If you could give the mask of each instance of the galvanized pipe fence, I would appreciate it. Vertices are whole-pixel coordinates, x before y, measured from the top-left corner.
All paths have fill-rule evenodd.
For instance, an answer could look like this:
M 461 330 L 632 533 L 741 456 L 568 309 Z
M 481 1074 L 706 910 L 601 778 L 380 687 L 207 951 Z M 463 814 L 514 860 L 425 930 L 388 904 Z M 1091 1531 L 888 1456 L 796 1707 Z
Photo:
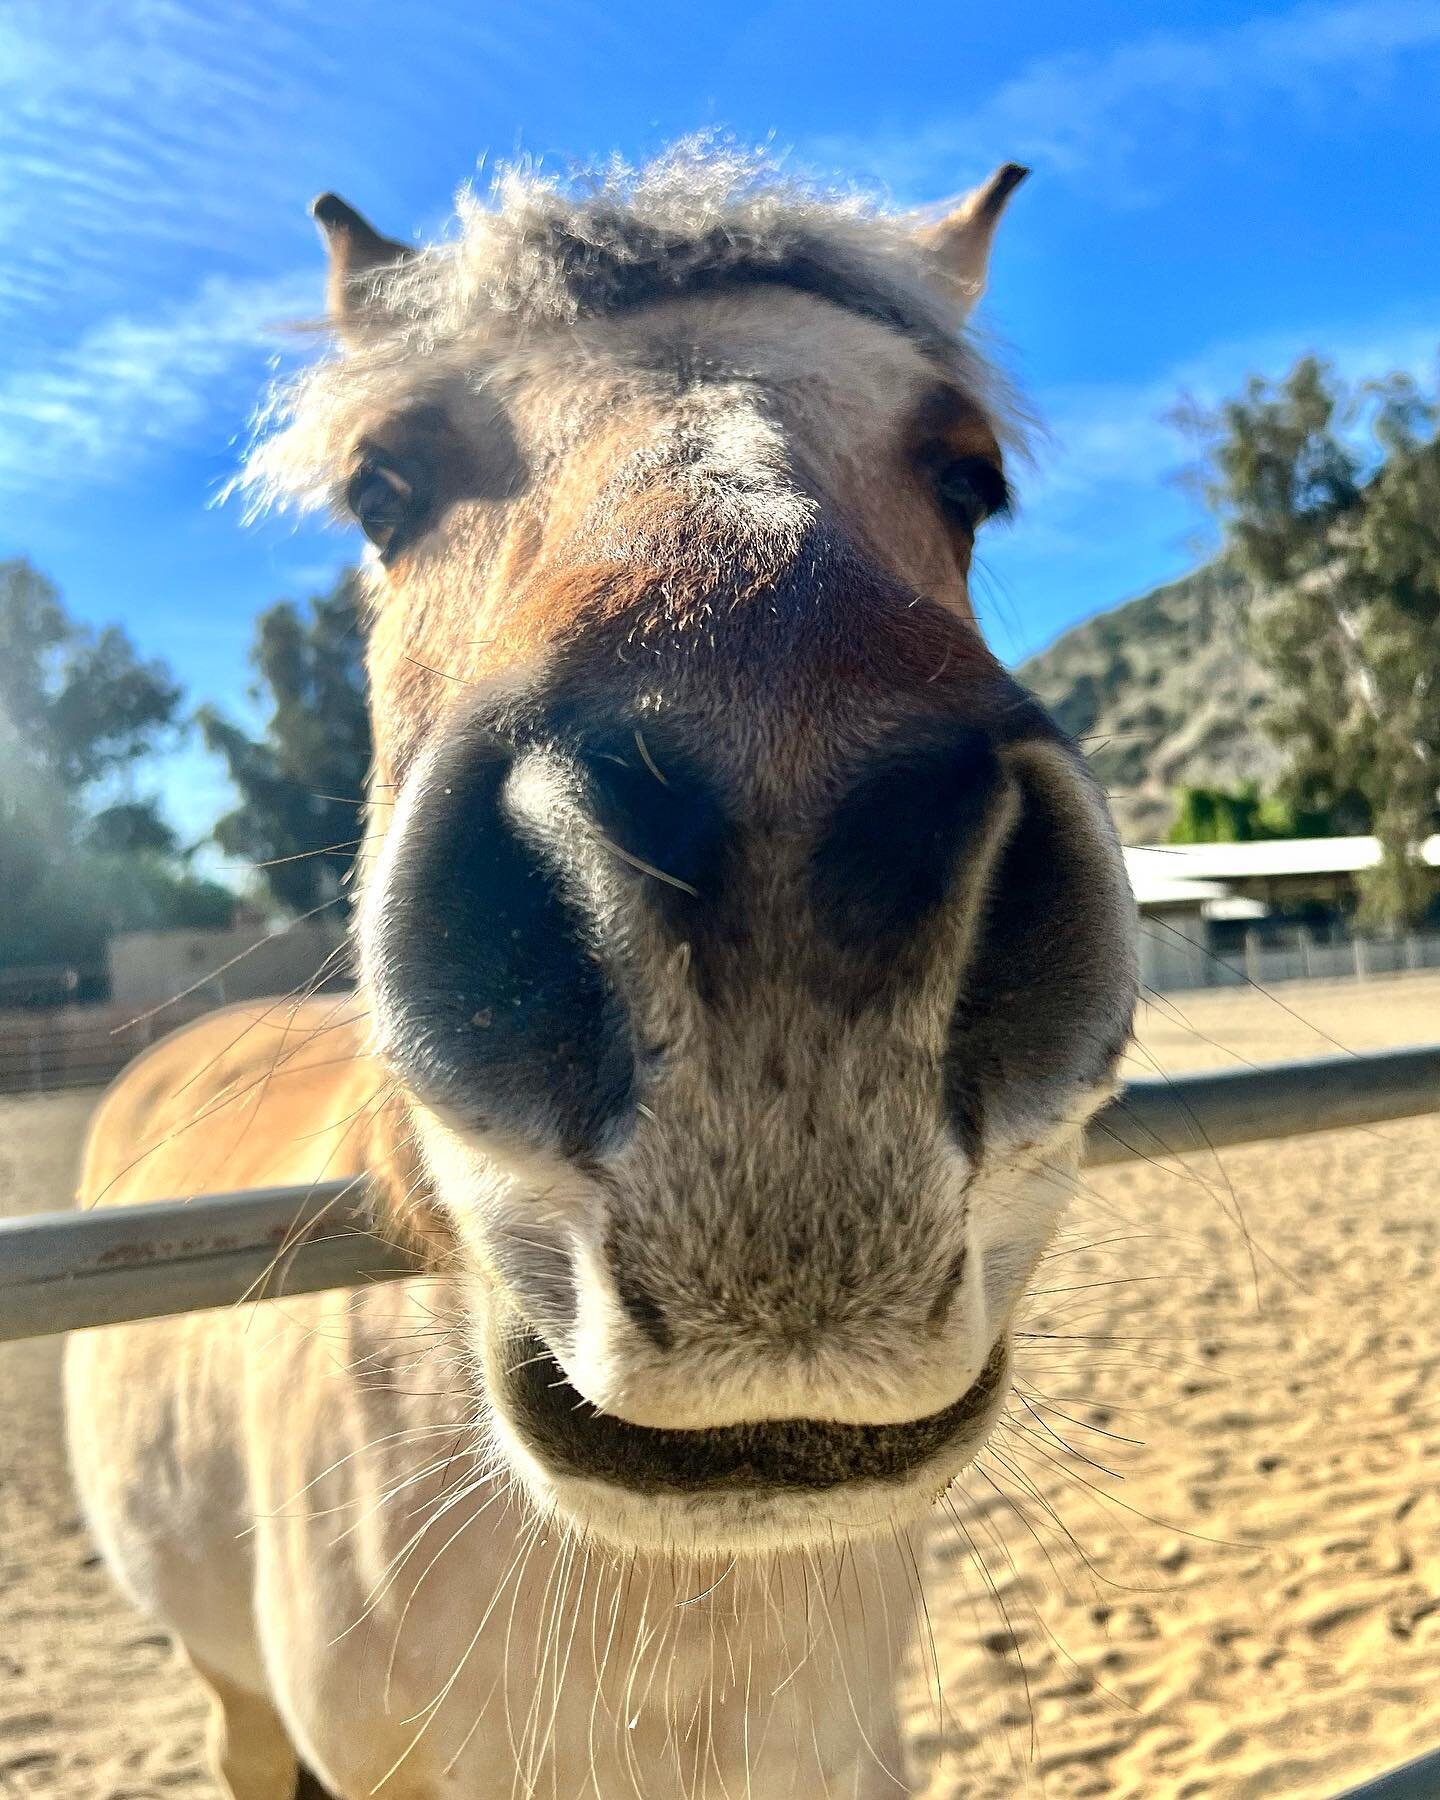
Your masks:
M 363 1178 L 0 1221 L 0 1341 L 406 1277 L 418 1269 L 413 1257 L 383 1237 Z M 1230 1145 L 1346 1127 L 1367 1126 L 1440 1109 L 1440 1045 L 1134 1081 L 1095 1118 L 1086 1136 L 1085 1161 L 1090 1166 L 1208 1154 Z
M 1375 1777 L 1359 1786 L 1347 1789 L 1336 1800 L 1440 1800 L 1440 1749 Z

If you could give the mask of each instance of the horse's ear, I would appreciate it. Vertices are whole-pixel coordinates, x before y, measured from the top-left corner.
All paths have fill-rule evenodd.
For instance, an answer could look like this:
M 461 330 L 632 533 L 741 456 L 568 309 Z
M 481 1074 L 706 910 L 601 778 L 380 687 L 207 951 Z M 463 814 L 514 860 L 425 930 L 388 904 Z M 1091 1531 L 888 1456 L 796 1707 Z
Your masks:
M 322 233 L 329 259 L 327 302 L 332 322 L 342 333 L 357 326 L 374 298 L 374 278 L 414 254 L 414 247 L 381 235 L 354 209 L 334 193 L 324 193 L 311 204 L 310 211 Z
M 916 234 L 939 272 L 957 292 L 967 312 L 984 291 L 993 236 L 1009 197 L 1030 172 L 1025 166 L 1009 162 L 996 170 L 988 179 L 967 195 L 953 211 L 936 223 L 923 228 Z

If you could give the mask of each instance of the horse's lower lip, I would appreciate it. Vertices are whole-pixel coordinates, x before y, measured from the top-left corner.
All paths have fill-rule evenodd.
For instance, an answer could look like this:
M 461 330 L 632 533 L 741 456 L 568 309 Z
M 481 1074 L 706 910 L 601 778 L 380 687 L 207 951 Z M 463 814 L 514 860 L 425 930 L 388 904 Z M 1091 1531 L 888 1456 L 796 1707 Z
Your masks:
M 769 1421 L 696 1430 L 662 1429 L 637 1425 L 597 1410 L 572 1386 L 540 1337 L 524 1325 L 498 1330 L 488 1361 L 493 1399 L 529 1451 L 554 1474 L 607 1482 L 635 1493 L 821 1492 L 860 1482 L 904 1482 L 950 1451 L 959 1460 L 981 1435 L 1005 1386 L 1009 1362 L 1008 1339 L 998 1338 L 979 1376 L 959 1399 L 937 1412 L 899 1424 L 859 1425 L 804 1419 Z

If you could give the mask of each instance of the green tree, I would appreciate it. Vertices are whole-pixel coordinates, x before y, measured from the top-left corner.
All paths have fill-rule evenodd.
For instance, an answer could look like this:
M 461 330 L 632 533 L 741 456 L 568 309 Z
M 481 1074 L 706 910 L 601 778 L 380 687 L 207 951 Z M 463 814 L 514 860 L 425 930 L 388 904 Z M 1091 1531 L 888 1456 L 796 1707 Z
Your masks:
M 192 876 L 179 865 L 175 841 L 154 800 L 126 794 L 141 760 L 175 736 L 182 692 L 163 662 L 142 659 L 118 626 L 93 630 L 70 617 L 52 583 L 25 560 L 0 561 L 0 894 L 0 967 L 96 964 L 112 932 L 172 924 L 225 923 L 235 906 L 230 891 Z
M 116 625 L 94 631 L 69 617 L 53 584 L 23 558 L 0 562 L 0 768 L 8 782 L 43 781 L 76 800 L 102 779 L 136 763 L 175 725 L 182 692 L 162 661 L 141 661 L 127 635 Z
M 1420 913 L 1432 891 L 1417 849 L 1436 824 L 1440 774 L 1440 441 L 1440 407 L 1403 374 L 1350 389 L 1321 361 L 1307 356 L 1276 384 L 1254 376 L 1241 397 L 1212 412 L 1187 415 L 1205 443 L 1209 499 L 1223 522 L 1229 555 L 1248 582 L 1252 642 L 1277 679 L 1278 694 L 1266 724 L 1291 757 L 1282 798 L 1312 809 L 1362 802 L 1382 849 L 1381 865 L 1362 880 L 1362 914 L 1374 923 L 1397 924 Z
M 211 706 L 197 714 L 207 746 L 224 758 L 242 803 L 219 821 L 214 835 L 224 851 L 255 865 L 274 901 L 296 912 L 306 912 L 342 894 L 363 828 L 362 805 L 371 754 L 364 662 L 365 640 L 363 604 L 357 575 L 347 572 L 327 595 L 316 596 L 304 610 L 285 600 L 261 614 L 251 660 L 259 676 L 254 698 L 267 704 L 266 735 L 257 741 Z
M 1176 818 L 1167 840 L 1173 844 L 1253 841 L 1271 835 L 1261 820 L 1262 803 L 1255 785 L 1250 782 L 1233 791 L 1197 785 L 1183 789 L 1178 796 Z
M 1232 790 L 1217 787 L 1193 786 L 1181 789 L 1176 796 L 1176 817 L 1167 838 L 1173 844 L 1257 841 L 1342 835 L 1369 829 L 1369 814 L 1355 796 L 1343 796 L 1329 803 L 1318 798 L 1312 789 L 1304 800 L 1278 795 L 1263 795 L 1255 782 L 1242 783 Z

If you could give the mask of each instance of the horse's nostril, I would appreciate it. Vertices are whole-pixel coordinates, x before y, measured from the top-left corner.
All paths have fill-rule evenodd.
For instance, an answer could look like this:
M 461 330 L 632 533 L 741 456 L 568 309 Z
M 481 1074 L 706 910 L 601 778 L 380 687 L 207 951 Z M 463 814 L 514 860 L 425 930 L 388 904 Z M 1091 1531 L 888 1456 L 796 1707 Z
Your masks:
M 576 1157 L 589 1154 L 626 1132 L 632 1120 L 637 1076 L 631 1025 L 612 973 L 595 948 L 594 922 L 580 899 L 572 866 L 585 838 L 575 821 L 574 772 L 563 762 L 504 743 L 476 717 L 439 747 L 400 836 L 365 930 L 367 971 L 384 1021 L 390 1057 L 416 1095 L 475 1131 L 503 1133 Z
M 952 1015 L 944 1075 L 946 1101 L 952 1132 L 973 1161 L 996 1145 L 1015 1145 L 1065 1119 L 1076 1094 L 1095 1091 L 1127 1036 L 1135 991 L 1132 938 L 1134 912 L 1117 848 L 1096 789 L 1074 758 L 1038 740 L 1013 754 L 1022 805 L 995 868 L 962 992 Z
M 674 1335 L 663 1309 L 646 1288 L 632 1277 L 622 1273 L 617 1275 L 617 1293 L 623 1307 L 630 1319 L 658 1349 L 665 1353 L 674 1347 Z
M 945 1323 L 953 1303 L 960 1290 L 966 1270 L 968 1255 L 967 1249 L 963 1247 L 952 1260 L 943 1278 L 927 1316 L 927 1322 L 932 1329 L 939 1330 Z
M 818 923 L 831 938 L 854 951 L 891 957 L 941 909 L 965 866 L 974 871 L 985 861 L 980 848 L 996 829 L 1007 780 L 993 741 L 984 731 L 969 725 L 953 725 L 942 731 L 933 726 L 918 739 L 902 738 L 864 769 L 840 800 L 812 855 L 811 898 Z
M 512 1227 L 497 1237 L 490 1247 L 498 1270 L 515 1299 L 536 1328 L 551 1342 L 564 1342 L 572 1332 L 578 1307 L 578 1285 L 572 1252 L 567 1245 L 544 1235 Z

